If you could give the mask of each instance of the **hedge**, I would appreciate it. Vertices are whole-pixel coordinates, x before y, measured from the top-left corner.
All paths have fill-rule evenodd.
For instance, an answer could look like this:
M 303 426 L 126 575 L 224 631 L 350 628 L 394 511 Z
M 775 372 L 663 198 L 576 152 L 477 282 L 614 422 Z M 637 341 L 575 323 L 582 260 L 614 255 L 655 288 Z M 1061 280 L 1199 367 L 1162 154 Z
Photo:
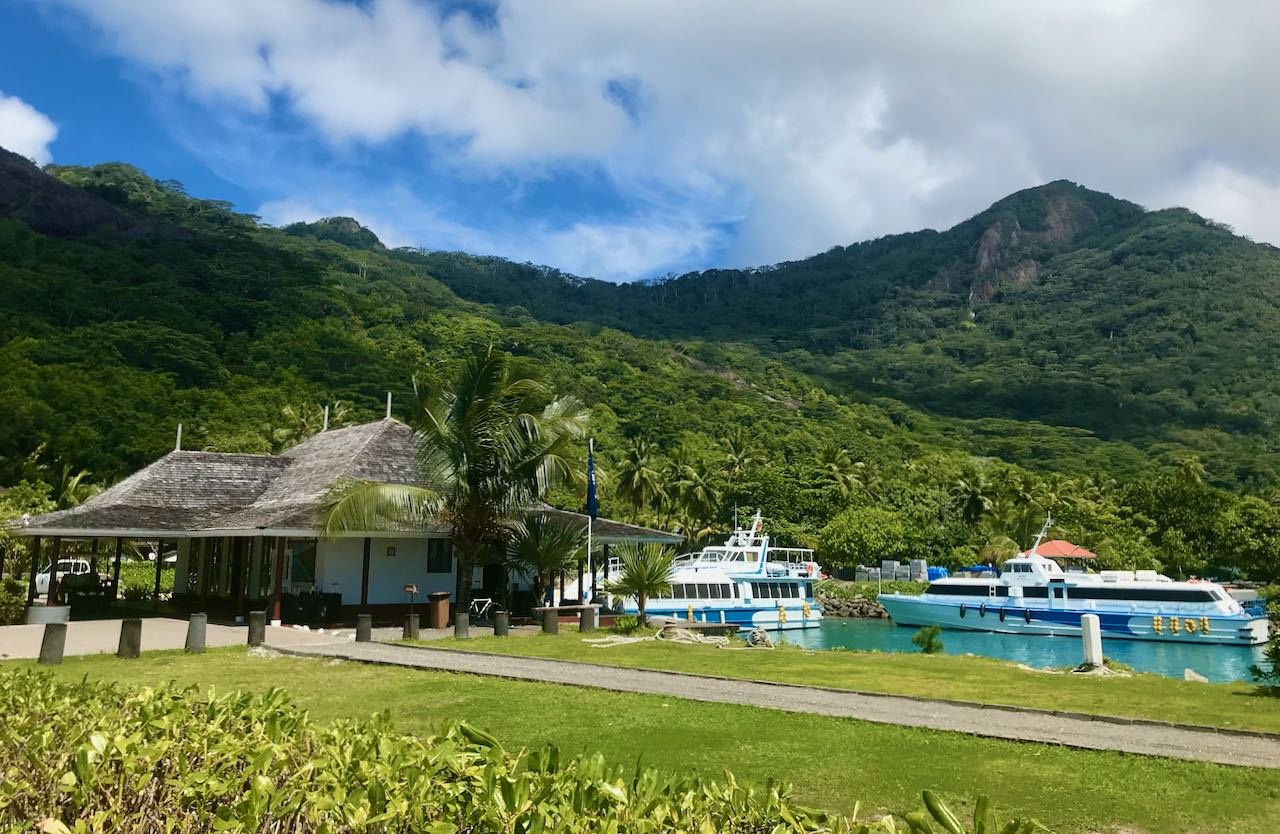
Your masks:
M 431 834 L 478 832 L 675 832 L 760 834 L 791 831 L 863 834 L 904 830 L 888 819 L 869 824 L 796 806 L 786 785 L 741 785 L 727 772 L 721 782 L 644 770 L 631 775 L 606 765 L 601 755 L 564 758 L 553 745 L 536 751 L 507 752 L 489 735 L 465 723 L 451 725 L 426 738 L 396 734 L 385 714 L 361 721 L 313 722 L 278 689 L 262 694 L 219 695 L 169 686 L 131 690 L 94 682 L 64 683 L 32 670 L 0 671 L 0 811 L 6 830 L 57 832 L 424 832 Z M 964 831 L 934 796 L 926 793 L 926 810 L 908 815 L 907 831 Z M 998 829 L 980 799 L 977 833 L 1043 831 L 1033 822 L 1016 822 Z

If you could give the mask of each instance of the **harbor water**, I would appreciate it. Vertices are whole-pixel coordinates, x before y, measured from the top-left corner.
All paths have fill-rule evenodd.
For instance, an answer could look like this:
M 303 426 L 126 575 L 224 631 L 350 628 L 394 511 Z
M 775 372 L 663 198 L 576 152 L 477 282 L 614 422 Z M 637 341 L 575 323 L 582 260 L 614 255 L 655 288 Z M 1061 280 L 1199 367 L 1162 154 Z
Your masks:
M 1264 646 L 1214 646 L 1115 639 L 1103 637 L 1104 656 L 1131 666 L 1136 670 L 1181 679 L 1188 667 L 1212 681 L 1248 681 L 1250 664 L 1261 664 Z M 971 654 L 1012 661 L 1038 668 L 1060 668 L 1078 665 L 1082 659 L 1082 645 L 1079 636 L 1047 637 L 943 629 L 941 636 L 946 654 Z M 915 653 L 920 650 L 910 642 L 916 628 L 896 626 L 889 620 L 832 618 L 823 621 L 818 628 L 783 632 L 781 639 L 787 643 L 813 649 L 847 649 Z

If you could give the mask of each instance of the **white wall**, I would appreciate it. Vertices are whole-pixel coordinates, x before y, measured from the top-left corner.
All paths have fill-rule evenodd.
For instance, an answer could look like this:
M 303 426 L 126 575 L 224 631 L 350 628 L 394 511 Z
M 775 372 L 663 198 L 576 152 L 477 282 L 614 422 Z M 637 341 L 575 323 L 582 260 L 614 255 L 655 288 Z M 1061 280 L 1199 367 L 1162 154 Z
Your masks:
M 418 584 L 420 602 L 427 593 L 438 591 L 453 593 L 455 584 L 454 573 L 426 573 L 427 539 L 375 538 L 371 540 L 370 559 L 369 604 L 407 603 L 404 584 Z M 317 574 L 321 591 L 331 592 L 334 582 L 338 584 L 344 606 L 360 604 L 363 557 L 363 538 L 320 540 L 317 555 Z M 395 556 L 387 556 L 388 547 L 395 547 Z

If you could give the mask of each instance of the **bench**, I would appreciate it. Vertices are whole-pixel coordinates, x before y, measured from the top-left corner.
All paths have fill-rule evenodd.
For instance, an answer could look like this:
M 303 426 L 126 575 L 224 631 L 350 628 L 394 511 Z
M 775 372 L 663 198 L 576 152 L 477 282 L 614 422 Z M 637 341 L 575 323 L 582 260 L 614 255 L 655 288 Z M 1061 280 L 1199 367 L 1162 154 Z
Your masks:
M 554 634 L 558 632 L 561 611 L 573 612 L 577 612 L 579 616 L 579 630 L 583 632 L 591 631 L 599 627 L 599 611 L 603 607 L 599 604 L 575 604 L 571 605 L 547 606 L 534 607 L 534 612 L 542 614 L 542 632 Z

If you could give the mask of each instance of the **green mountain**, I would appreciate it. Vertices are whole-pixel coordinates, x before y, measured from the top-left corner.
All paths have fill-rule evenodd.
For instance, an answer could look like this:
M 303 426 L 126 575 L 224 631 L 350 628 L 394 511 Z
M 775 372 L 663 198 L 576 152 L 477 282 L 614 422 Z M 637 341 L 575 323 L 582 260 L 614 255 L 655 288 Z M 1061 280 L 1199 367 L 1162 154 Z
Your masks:
M 495 258 L 388 248 L 350 217 L 273 228 L 122 164 L 44 169 L 0 149 L 0 414 L 0 485 L 86 468 L 99 483 L 117 479 L 170 449 L 180 421 L 186 448 L 263 452 L 282 449 L 318 429 L 320 405 L 332 405 L 335 423 L 379 416 L 389 390 L 398 415 L 475 344 L 497 344 L 591 407 L 606 483 L 606 512 L 697 530 L 726 524 L 736 506 L 763 506 L 793 540 L 826 541 L 850 559 L 884 544 L 850 544 L 849 530 L 888 524 L 900 545 L 943 559 L 974 559 L 981 547 L 1034 533 L 1049 508 L 1120 563 L 1149 563 L 1164 533 L 1176 526 L 1182 550 L 1218 539 L 1238 499 L 1201 483 L 1194 454 L 1217 484 L 1261 491 L 1280 477 L 1274 428 L 1280 409 L 1280 384 L 1269 371 L 1280 355 L 1276 302 L 1280 255 L 1182 210 L 1154 212 L 1062 181 L 1018 193 L 952 229 L 886 237 L 769 268 L 709 271 L 650 283 L 616 285 Z M 1200 528 L 1174 514 L 1208 495 L 1217 503 Z M 1270 504 L 1263 506 L 1249 531 L 1272 522 Z M 668 492 L 661 501 L 646 493 L 646 482 Z M 554 498 L 565 506 L 582 500 L 570 491 Z
M 1189 451 L 1204 457 L 1213 478 L 1225 483 L 1271 482 L 1280 468 L 1275 441 L 1280 410 L 1280 378 L 1270 371 L 1280 362 L 1280 250 L 1235 236 L 1229 230 L 1180 208 L 1154 212 L 1062 180 L 1014 194 L 946 232 L 924 231 L 840 247 L 804 260 L 751 270 L 712 270 L 648 284 L 618 286 L 526 266 L 443 253 L 425 253 L 419 260 L 460 296 L 489 304 L 521 307 L 545 322 L 591 321 L 644 336 L 742 343 L 781 361 L 833 393 L 863 399 L 885 395 L 940 416 L 1002 418 L 1084 429 L 1096 437 L 1133 444 L 1165 461 Z

